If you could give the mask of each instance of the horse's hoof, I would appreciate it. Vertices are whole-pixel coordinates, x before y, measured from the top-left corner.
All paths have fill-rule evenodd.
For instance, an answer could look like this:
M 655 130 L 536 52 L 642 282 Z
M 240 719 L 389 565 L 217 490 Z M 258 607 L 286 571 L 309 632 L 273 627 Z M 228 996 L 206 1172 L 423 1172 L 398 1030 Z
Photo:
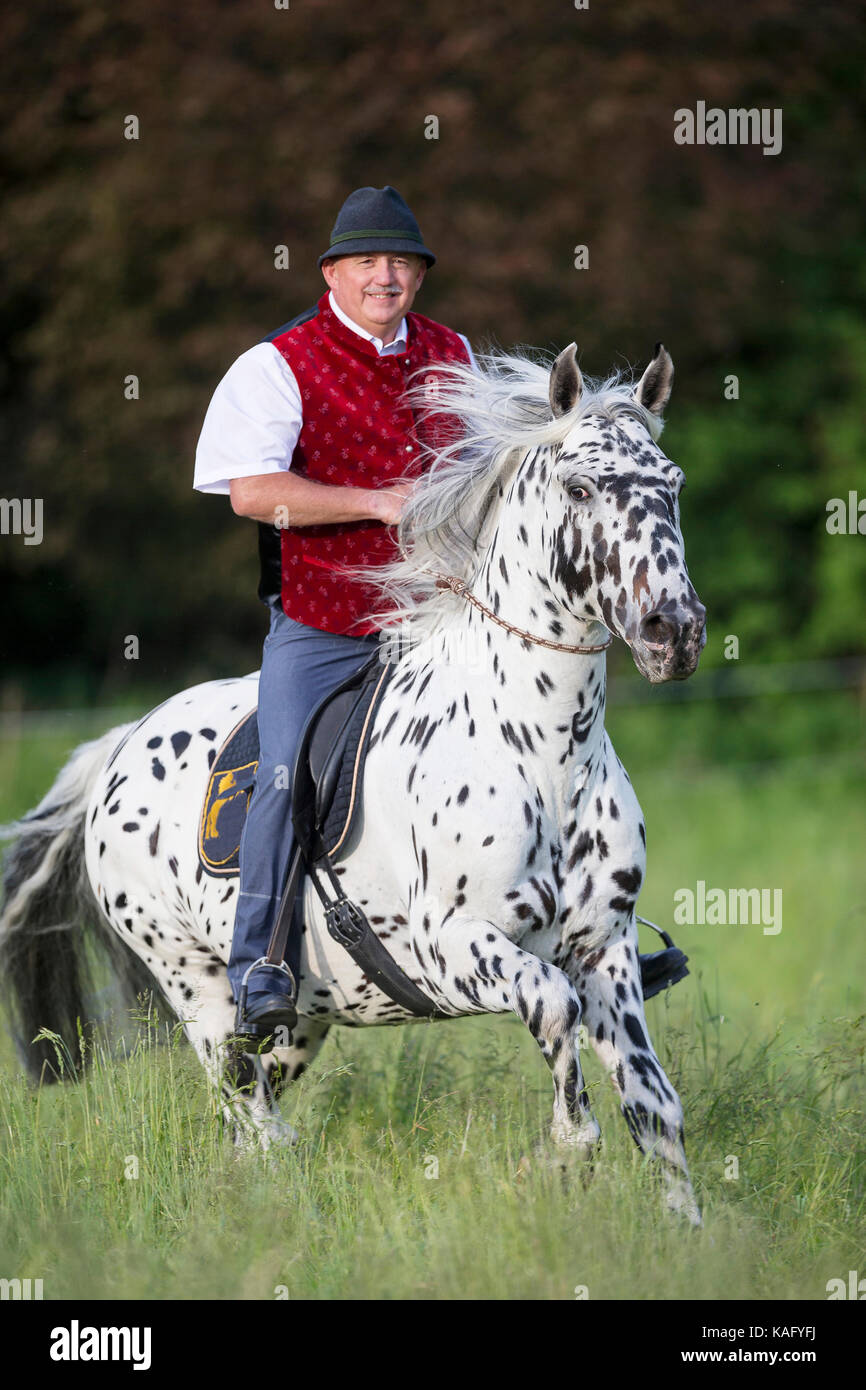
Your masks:
M 691 1190 L 687 1191 L 672 1189 L 667 1194 L 667 1205 L 672 1214 L 688 1222 L 693 1229 L 700 1229 L 703 1225 L 701 1213 L 693 1194 Z
M 290 1149 L 299 1143 L 301 1137 L 292 1125 L 280 1119 L 270 1119 L 262 1123 L 251 1123 L 237 1126 L 234 1133 L 234 1144 L 236 1155 L 267 1155 L 271 1150 L 283 1150 Z
M 515 1181 L 519 1183 L 525 1180 L 532 1170 L 532 1161 L 529 1155 L 525 1154 L 520 1156 L 515 1174 Z

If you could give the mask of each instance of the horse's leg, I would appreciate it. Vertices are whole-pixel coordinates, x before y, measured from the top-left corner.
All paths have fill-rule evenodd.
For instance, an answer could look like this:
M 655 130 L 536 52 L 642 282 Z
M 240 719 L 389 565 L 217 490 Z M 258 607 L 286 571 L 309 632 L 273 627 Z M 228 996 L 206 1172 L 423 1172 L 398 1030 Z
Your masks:
M 265 1060 L 267 1083 L 273 1103 L 277 1102 L 287 1087 L 301 1076 L 322 1047 L 330 1028 L 329 1024 L 303 1017 L 299 1017 L 291 1046 L 274 1048 Z
M 234 1004 L 223 965 L 211 976 L 191 970 L 187 964 L 184 973 L 183 999 L 171 999 L 215 1093 L 222 1116 L 237 1146 L 246 1148 L 259 1145 L 266 1150 L 272 1142 L 291 1143 L 296 1136 L 283 1122 L 273 1107 L 262 1060 L 242 1052 L 230 1041 L 234 1031 Z
M 329 1030 L 329 1024 L 299 1017 L 291 1045 L 276 1047 L 264 1057 L 236 1053 L 230 1054 L 226 1073 L 223 1079 L 223 1087 L 244 1086 L 243 1077 L 249 1090 L 252 1125 L 235 1125 L 235 1139 L 239 1147 L 249 1149 L 257 1147 L 266 1152 L 273 1143 L 284 1146 L 296 1143 L 299 1137 L 293 1126 L 282 1118 L 277 1104 L 286 1087 L 301 1076 L 320 1049 Z
M 562 970 L 521 949 L 490 922 L 450 919 L 439 931 L 434 949 L 436 964 L 430 965 L 437 992 L 459 1012 L 514 1012 L 535 1038 L 551 1070 L 554 1084 L 554 1109 L 551 1135 L 556 1143 L 571 1148 L 584 1158 L 592 1158 L 601 1134 L 585 1092 L 579 1057 L 580 1000 L 575 987 Z
M 184 1003 L 182 1013 L 184 1028 L 220 1101 L 221 1111 L 239 1148 L 267 1150 L 272 1144 L 287 1145 L 297 1141 L 297 1132 L 281 1117 L 277 1101 L 286 1084 L 300 1075 L 318 1051 L 328 1031 L 325 1024 L 300 1018 L 290 1046 L 276 1048 L 264 1058 L 243 1052 L 231 1042 L 235 1018 L 235 1008 L 224 970 L 220 969 L 218 976 L 204 978 L 192 983 L 192 998 Z
M 666 1075 L 650 1042 L 644 1011 L 636 930 L 632 923 L 620 937 L 589 953 L 585 965 L 576 964 L 575 977 L 584 1005 L 584 1020 L 593 1046 L 621 1099 L 621 1108 L 631 1135 L 642 1152 L 661 1164 L 670 1208 L 686 1216 L 695 1226 L 702 1222 L 688 1175 L 683 1138 L 683 1114 L 680 1100 Z

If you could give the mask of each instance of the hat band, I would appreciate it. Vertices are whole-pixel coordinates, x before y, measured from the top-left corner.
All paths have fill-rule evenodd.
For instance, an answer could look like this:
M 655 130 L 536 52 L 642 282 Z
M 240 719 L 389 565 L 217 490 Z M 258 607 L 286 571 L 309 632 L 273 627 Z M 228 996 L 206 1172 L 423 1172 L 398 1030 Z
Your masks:
M 363 229 L 344 233 L 331 237 L 331 246 L 342 242 L 369 237 L 393 237 L 423 243 L 423 238 L 415 232 L 404 230 L 372 229 Z

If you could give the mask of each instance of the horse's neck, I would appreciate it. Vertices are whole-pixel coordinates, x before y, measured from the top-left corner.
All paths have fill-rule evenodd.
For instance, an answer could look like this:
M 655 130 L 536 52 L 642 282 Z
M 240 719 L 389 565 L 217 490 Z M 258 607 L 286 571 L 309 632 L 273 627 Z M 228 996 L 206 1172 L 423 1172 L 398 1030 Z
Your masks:
M 463 621 L 472 634 L 472 648 L 485 669 L 496 703 L 496 714 L 501 724 L 509 723 L 523 743 L 521 728 L 529 731 L 535 756 L 547 764 L 553 780 L 567 783 L 577 765 L 593 761 L 604 740 L 606 670 L 604 653 L 585 654 L 557 650 L 524 640 L 467 603 Z M 562 632 L 550 633 L 551 595 L 545 579 L 531 559 L 532 549 L 522 542 L 513 508 L 505 507 L 470 592 L 512 627 L 562 644 L 595 643 L 603 639 L 606 630 L 600 624 L 577 619 L 556 610 Z

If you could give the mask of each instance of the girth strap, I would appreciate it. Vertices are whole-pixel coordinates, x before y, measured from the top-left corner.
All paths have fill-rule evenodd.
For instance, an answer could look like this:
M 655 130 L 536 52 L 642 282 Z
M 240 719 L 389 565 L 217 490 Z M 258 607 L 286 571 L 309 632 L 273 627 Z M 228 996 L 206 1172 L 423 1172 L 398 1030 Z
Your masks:
M 329 861 L 325 859 L 325 867 L 337 900 L 331 901 L 321 882 L 315 866 L 309 864 L 310 877 L 324 907 L 327 927 L 330 936 L 344 948 L 372 983 L 403 1008 L 419 1017 L 442 1017 L 433 1001 L 419 989 L 397 963 L 373 931 L 362 909 L 347 898 Z
M 322 884 L 314 864 L 307 862 L 306 867 L 315 888 L 324 906 L 327 929 L 333 940 L 343 947 L 373 984 L 404 1009 L 419 1017 L 441 1017 L 433 1001 L 417 987 L 396 962 L 373 931 L 362 909 L 347 898 L 329 862 L 325 859 L 325 868 L 335 893 L 335 901 L 331 900 Z M 284 960 L 295 900 L 301 884 L 305 862 L 301 845 L 296 845 L 265 959 L 269 965 L 280 966 Z

